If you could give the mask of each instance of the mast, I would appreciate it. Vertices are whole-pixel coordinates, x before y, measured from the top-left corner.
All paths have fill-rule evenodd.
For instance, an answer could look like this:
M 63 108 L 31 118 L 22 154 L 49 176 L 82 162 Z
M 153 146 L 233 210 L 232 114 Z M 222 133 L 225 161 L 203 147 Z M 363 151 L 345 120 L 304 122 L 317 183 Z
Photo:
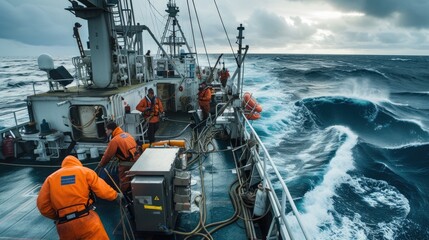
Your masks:
M 133 58 L 138 54 L 142 55 L 142 35 L 143 27 L 135 23 L 132 0 L 112 0 L 108 1 L 92 0 L 69 0 L 73 6 L 66 8 L 77 17 L 87 20 L 88 24 L 89 40 L 89 55 L 85 54 L 81 45 L 79 47 L 82 59 L 86 56 L 90 59 L 90 64 L 85 61 L 81 60 L 90 70 L 90 75 L 83 78 L 85 85 L 94 88 L 110 88 L 125 85 L 131 85 L 131 80 L 135 78 L 135 74 L 131 69 L 134 62 Z
M 88 25 L 90 48 L 90 53 L 92 73 L 92 81 L 96 87 L 105 88 L 111 84 L 112 80 L 113 65 L 114 61 L 112 51 L 112 39 L 114 36 L 112 32 L 111 17 L 109 7 L 104 5 L 102 1 L 87 0 L 83 1 L 79 1 L 85 6 L 79 5 L 77 1 L 71 1 L 72 7 L 66 8 L 78 17 L 82 18 L 88 21 Z
M 239 71 L 238 72 L 237 83 L 238 81 L 237 88 L 237 93 L 240 94 L 241 92 L 242 83 L 241 78 L 241 70 L 243 58 L 242 51 L 243 49 L 247 49 L 242 47 L 242 40 L 244 39 L 243 34 L 244 29 L 245 29 L 241 23 L 240 26 L 236 28 L 239 32 L 237 38 L 238 45 L 238 49 L 237 53 L 238 53 L 237 59 Z
M 174 58 L 179 56 L 179 52 L 181 47 L 185 45 L 190 54 L 191 50 L 177 18 L 177 14 L 179 13 L 179 9 L 176 5 L 175 0 L 170 0 L 167 4 L 167 9 L 165 10 L 168 14 L 168 18 L 164 30 L 161 40 L 161 44 L 168 46 L 170 53 L 170 57 Z M 172 33 L 168 34 L 169 30 Z M 177 34 L 178 31 L 180 35 Z M 159 49 L 158 52 L 159 55 Z

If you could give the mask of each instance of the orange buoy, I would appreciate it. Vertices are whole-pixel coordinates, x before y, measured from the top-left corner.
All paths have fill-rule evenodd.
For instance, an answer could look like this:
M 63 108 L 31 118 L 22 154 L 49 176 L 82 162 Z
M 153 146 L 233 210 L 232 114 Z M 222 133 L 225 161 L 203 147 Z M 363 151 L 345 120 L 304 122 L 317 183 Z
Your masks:
M 165 141 L 160 141 L 152 143 L 153 144 L 146 143 L 142 145 L 142 148 L 143 152 L 146 148 L 151 147 L 156 147 L 154 146 L 162 147 L 160 146 L 174 147 L 185 148 L 186 142 L 185 144 L 185 140 L 163 140 Z
M 245 92 L 243 96 L 243 104 L 246 110 L 248 110 L 252 112 L 254 111 L 259 113 L 262 112 L 262 106 L 253 98 L 251 93 L 247 92 Z
M 251 112 L 246 114 L 245 113 L 245 117 L 249 120 L 256 120 L 260 118 L 261 117 L 260 113 L 256 112 Z

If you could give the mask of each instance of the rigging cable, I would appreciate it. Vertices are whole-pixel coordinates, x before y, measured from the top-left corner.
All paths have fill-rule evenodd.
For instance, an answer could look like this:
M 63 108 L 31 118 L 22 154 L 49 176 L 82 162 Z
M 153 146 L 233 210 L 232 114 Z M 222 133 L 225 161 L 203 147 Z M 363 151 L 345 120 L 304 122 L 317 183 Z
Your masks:
M 127 214 L 122 203 L 122 199 L 119 200 L 120 210 L 120 215 L 121 215 L 119 224 L 117 225 L 121 224 L 123 229 L 123 239 L 128 239 L 135 240 L 134 232 L 133 231 L 132 226 L 127 216 Z M 103 168 L 104 171 L 112 182 L 118 192 L 119 193 L 120 193 L 125 197 L 124 193 L 121 190 L 112 177 L 109 172 L 106 168 Z M 127 223 L 127 226 L 124 224 Z
M 195 36 L 193 26 L 192 18 L 189 4 L 189 0 L 187 0 L 187 6 L 189 15 L 189 19 L 190 23 L 192 36 L 193 40 L 194 48 L 196 58 L 197 66 L 199 66 L 199 60 L 197 52 Z
M 237 58 L 234 51 L 229 37 L 224 24 L 223 19 L 219 10 L 216 0 L 213 0 L 216 7 L 216 9 L 218 13 L 220 20 L 222 24 L 222 26 L 224 30 L 225 34 L 230 46 L 232 54 L 233 54 L 235 59 L 237 59 Z
M 159 29 L 155 26 L 157 26 L 156 21 L 158 19 L 155 15 L 155 12 L 161 15 L 161 17 L 163 17 L 153 5 L 150 0 L 148 0 L 148 3 L 150 7 L 150 16 L 154 29 L 156 35 L 158 36 L 160 35 L 159 33 Z M 161 22 L 160 20 L 159 22 Z
M 155 7 L 151 1 L 151 0 L 146 1 L 148 2 L 150 10 L 149 9 L 149 14 L 141 14 L 144 16 L 146 15 L 150 15 L 154 31 L 154 34 L 157 36 L 161 36 L 160 31 L 159 25 L 163 25 L 166 22 L 165 19 L 167 19 L 163 14 L 159 12 L 157 8 Z M 159 48 L 157 54 L 159 55 Z M 160 20 L 161 17 L 163 20 Z M 143 12 L 142 10 L 141 12 Z
M 202 31 L 201 26 L 198 15 L 196 8 L 196 6 L 194 0 L 192 0 L 193 5 L 195 14 L 196 16 L 197 21 L 200 32 L 200 33 L 202 40 L 203 45 L 205 50 L 205 54 L 206 54 L 209 67 L 210 70 L 211 68 L 210 60 L 209 58 L 206 45 L 205 43 L 204 36 Z

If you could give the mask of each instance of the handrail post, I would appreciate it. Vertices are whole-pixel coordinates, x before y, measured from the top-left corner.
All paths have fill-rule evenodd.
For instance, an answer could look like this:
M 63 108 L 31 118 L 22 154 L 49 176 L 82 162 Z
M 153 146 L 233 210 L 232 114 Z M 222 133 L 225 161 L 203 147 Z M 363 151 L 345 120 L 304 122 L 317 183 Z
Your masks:
M 17 117 L 16 116 L 16 112 L 13 112 L 15 124 L 15 126 L 18 126 Z
M 281 207 L 281 214 L 284 215 L 286 214 L 286 200 L 287 198 L 285 190 L 283 188 L 282 192 Z

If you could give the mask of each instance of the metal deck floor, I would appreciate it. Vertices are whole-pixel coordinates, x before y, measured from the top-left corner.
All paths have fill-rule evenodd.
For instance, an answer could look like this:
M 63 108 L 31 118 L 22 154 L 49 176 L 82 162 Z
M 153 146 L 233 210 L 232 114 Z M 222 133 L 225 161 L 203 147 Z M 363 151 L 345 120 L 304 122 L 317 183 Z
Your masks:
M 52 220 L 41 216 L 36 206 L 36 199 L 41 185 L 46 177 L 58 168 L 30 166 L 12 166 L 0 164 L 0 171 L 0 219 L 0 239 L 59 239 Z M 234 162 L 230 151 L 209 153 L 203 161 L 203 169 L 207 207 L 206 224 L 228 219 L 234 212 L 228 192 L 230 186 L 236 179 Z M 111 239 L 123 239 L 121 227 L 117 227 L 120 218 L 119 205 L 115 202 L 100 200 L 96 203 L 97 212 L 100 216 L 105 228 Z M 243 221 L 239 220 L 221 229 L 212 234 L 214 239 L 232 239 L 236 240 L 247 239 Z M 178 217 L 175 230 L 186 232 L 192 231 L 199 222 L 199 211 L 194 212 L 181 212 Z M 182 130 L 186 123 L 162 122 L 158 135 L 173 136 Z M 136 239 L 184 239 L 182 235 L 151 235 L 136 233 Z M 197 180 L 197 184 L 192 186 L 192 191 L 201 191 L 198 164 L 191 166 L 193 179 Z M 218 148 L 223 149 L 228 145 L 217 139 L 216 144 Z M 185 136 L 188 140 L 191 134 L 187 132 Z M 57 161 L 52 165 L 59 165 L 61 161 Z M 201 235 L 190 239 L 201 239 Z M 175 139 L 185 139 L 181 136 Z M 184 120 L 183 116 L 177 116 Z M 173 114 L 170 118 L 175 119 Z

